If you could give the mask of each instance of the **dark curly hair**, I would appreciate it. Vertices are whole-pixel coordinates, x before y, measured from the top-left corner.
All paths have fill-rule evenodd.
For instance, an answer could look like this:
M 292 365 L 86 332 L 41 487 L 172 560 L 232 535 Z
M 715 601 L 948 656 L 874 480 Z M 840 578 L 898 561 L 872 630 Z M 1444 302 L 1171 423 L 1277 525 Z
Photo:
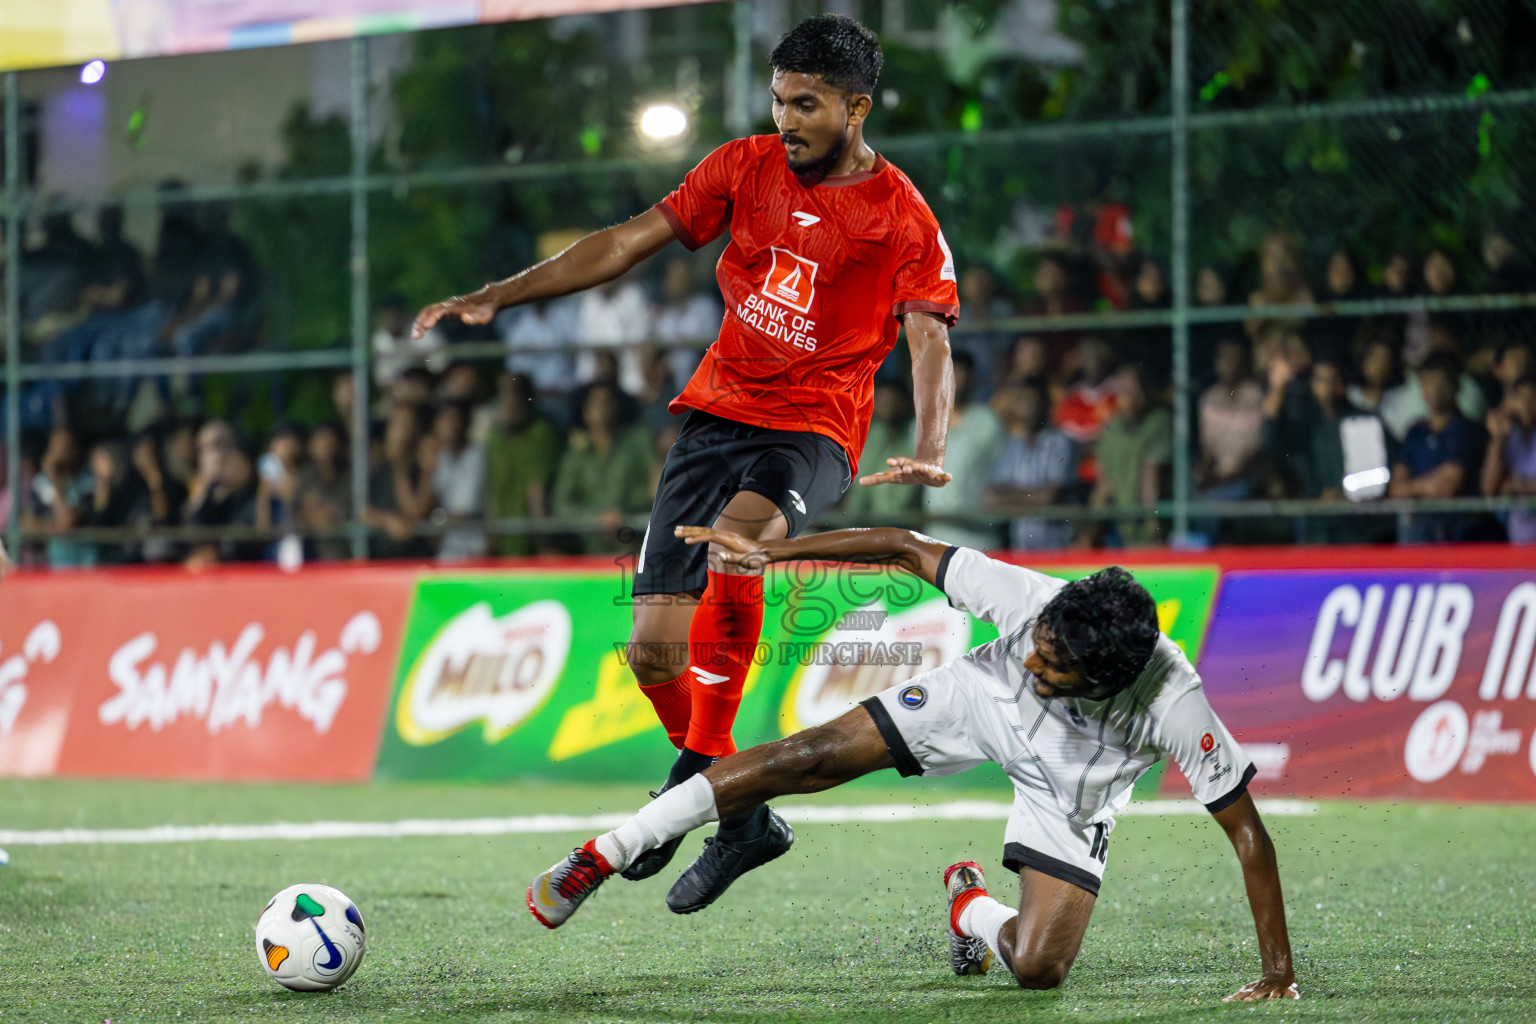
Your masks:
M 1081 695 L 1088 699 L 1103 700 L 1120 692 L 1135 682 L 1150 660 L 1159 636 L 1156 606 L 1150 594 L 1124 568 L 1113 566 L 1068 584 L 1055 594 L 1040 613 L 1039 620 L 1056 642 L 1062 643 L 1081 668 L 1087 684 Z
M 849 94 L 871 94 L 877 84 L 883 63 L 878 36 L 852 18 L 837 14 L 823 14 L 805 19 L 785 35 L 770 56 L 771 67 L 776 71 L 818 75 L 829 85 Z

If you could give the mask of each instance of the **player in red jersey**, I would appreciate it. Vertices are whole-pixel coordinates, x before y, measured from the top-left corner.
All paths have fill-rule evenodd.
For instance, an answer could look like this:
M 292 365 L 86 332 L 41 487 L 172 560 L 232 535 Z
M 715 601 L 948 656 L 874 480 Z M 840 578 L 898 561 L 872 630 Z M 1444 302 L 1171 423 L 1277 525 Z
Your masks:
M 676 526 L 703 523 L 765 541 L 792 537 L 846 492 L 869 429 L 875 371 L 893 347 L 903 324 L 911 351 L 918 441 L 912 457 L 888 459 L 890 469 L 860 479 L 860 485 L 944 485 L 951 477 L 942 469 L 953 385 L 947 333 L 959 312 L 954 263 L 935 218 L 909 179 L 866 144 L 862 133 L 883 59 L 875 35 L 848 17 L 826 14 L 801 22 L 771 54 L 773 115 L 780 135 L 750 137 L 725 144 L 705 158 L 666 199 L 629 222 L 589 235 L 564 252 L 506 280 L 425 308 L 416 319 L 417 337 L 446 315 L 483 325 L 502 307 L 563 295 L 614 279 L 675 239 L 694 250 L 728 232 L 731 239 L 716 268 L 726 312 L 718 338 L 670 409 L 688 416 L 668 456 L 635 573 L 633 627 L 627 650 L 630 665 L 680 754 L 662 790 L 678 785 L 735 749 L 730 734 L 763 619 L 762 576 L 687 545 L 673 533 Z M 788 850 L 794 833 L 761 804 L 722 822 L 718 833 L 667 896 L 670 909 L 687 914 L 713 902 L 736 877 Z M 633 880 L 663 869 L 678 847 L 677 840 L 649 852 L 624 872 Z

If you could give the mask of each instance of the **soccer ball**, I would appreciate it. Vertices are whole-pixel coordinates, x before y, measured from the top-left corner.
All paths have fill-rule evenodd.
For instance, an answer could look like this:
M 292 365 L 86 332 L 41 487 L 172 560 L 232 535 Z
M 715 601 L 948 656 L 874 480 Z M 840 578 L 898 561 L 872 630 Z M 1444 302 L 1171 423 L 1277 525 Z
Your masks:
M 365 950 L 364 920 L 352 901 L 336 888 L 321 884 L 298 884 L 282 890 L 267 904 L 255 927 L 257 956 L 268 975 L 284 987 L 298 991 L 321 991 L 333 989 L 347 980 L 361 963 Z

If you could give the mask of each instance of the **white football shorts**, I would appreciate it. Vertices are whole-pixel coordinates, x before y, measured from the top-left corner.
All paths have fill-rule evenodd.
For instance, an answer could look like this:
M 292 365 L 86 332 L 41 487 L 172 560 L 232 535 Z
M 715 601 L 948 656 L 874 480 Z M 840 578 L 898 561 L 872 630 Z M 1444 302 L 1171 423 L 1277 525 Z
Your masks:
M 862 701 L 880 732 L 902 776 L 947 776 L 990 762 L 999 764 L 1014 782 L 1014 799 L 1004 836 L 1003 866 L 1018 873 L 1025 866 L 1098 894 L 1107 855 L 1107 841 L 1114 822 L 1083 826 L 1070 822 L 1020 736 L 1016 703 L 1008 703 L 996 679 L 960 661 L 947 664 Z

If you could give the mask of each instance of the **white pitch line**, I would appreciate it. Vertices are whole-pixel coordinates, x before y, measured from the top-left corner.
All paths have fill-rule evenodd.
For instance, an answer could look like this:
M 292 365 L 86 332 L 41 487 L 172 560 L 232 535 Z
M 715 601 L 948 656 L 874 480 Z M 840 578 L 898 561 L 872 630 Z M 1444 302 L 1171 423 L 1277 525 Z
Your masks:
M 382 838 L 601 832 L 623 823 L 626 814 L 604 814 L 583 816 L 551 814 L 500 818 L 448 819 L 411 819 L 392 822 L 354 822 L 332 821 L 236 825 L 164 826 L 135 829 L 64 829 L 0 832 L 0 845 L 27 846 L 182 843 L 186 842 Z M 784 818 L 795 823 L 883 823 L 963 820 L 1006 821 L 1012 806 L 1005 802 L 957 801 L 938 804 L 918 805 L 785 806 L 778 809 Z M 1182 800 L 1157 800 L 1130 804 L 1121 816 L 1195 816 L 1207 813 L 1199 803 Z M 1262 813 L 1271 816 L 1307 816 L 1317 814 L 1316 804 L 1297 800 L 1257 801 Z

